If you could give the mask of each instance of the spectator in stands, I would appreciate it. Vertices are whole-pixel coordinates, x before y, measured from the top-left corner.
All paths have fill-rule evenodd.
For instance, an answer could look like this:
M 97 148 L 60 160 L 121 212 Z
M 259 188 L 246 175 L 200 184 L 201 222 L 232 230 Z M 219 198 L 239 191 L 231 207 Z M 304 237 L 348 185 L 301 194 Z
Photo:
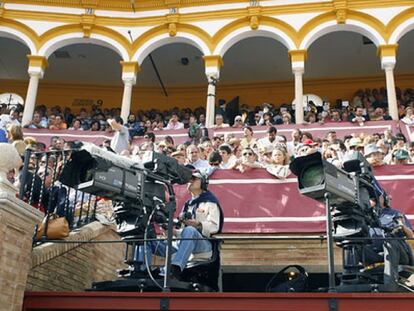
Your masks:
M 243 149 L 247 148 L 251 148 L 257 150 L 257 142 L 256 138 L 253 137 L 253 130 L 251 127 L 247 126 L 245 126 L 243 131 L 244 135 L 243 139 L 241 139 L 240 144 Z
M 414 117 L 413 108 L 409 106 L 410 107 L 405 108 L 405 116 L 400 120 L 406 124 L 410 125 L 414 125 Z
M 289 165 L 289 157 L 287 152 L 286 149 L 278 147 L 273 150 L 271 160 L 273 161 L 268 165 L 266 166 L 266 170 L 271 174 L 279 179 L 284 179 L 290 174 Z
M 108 123 L 115 132 L 115 134 L 112 140 L 111 141 L 111 147 L 115 152 L 119 154 L 120 153 L 124 150 L 129 148 L 129 133 L 127 128 L 123 126 L 123 121 L 121 117 L 118 116 L 114 118 L 116 119 L 108 119 L 107 121 Z
M 304 156 L 317 152 L 318 150 L 314 141 L 310 139 L 307 139 L 303 141 L 303 143 L 298 145 L 297 150 L 297 157 Z
M 330 113 L 330 118 L 325 121 L 327 122 L 342 122 L 340 111 L 337 109 L 333 109 Z
M 326 138 L 330 144 L 334 144 L 337 140 L 337 135 L 336 131 L 332 130 L 331 130 L 326 134 Z
M 384 161 L 384 154 L 383 154 L 381 149 L 376 146 L 378 145 L 374 144 L 369 144 L 364 147 L 364 155 L 368 162 L 370 164 L 374 167 L 381 166 L 385 164 Z
M 237 157 L 232 154 L 232 150 L 229 144 L 223 144 L 219 146 L 218 150 L 222 158 L 222 160 L 220 164 L 220 168 L 223 169 L 233 169 L 236 165 L 237 161 Z
M 67 130 L 84 130 L 81 125 L 81 121 L 78 119 L 74 119 L 72 123 L 72 127 L 71 127 Z
M 257 156 L 253 149 L 249 147 L 245 148 L 243 148 L 241 158 L 237 160 L 236 169 L 243 173 L 252 169 L 258 168 L 262 168 L 262 166 L 257 160 Z
M 33 118 L 29 123 L 24 126 L 24 128 L 37 129 L 42 129 L 47 128 L 47 122 L 44 120 L 42 120 L 40 115 L 39 112 L 35 112 L 33 116 Z
M 216 114 L 215 119 L 215 125 L 212 126 L 212 128 L 217 128 L 215 129 L 222 128 L 226 128 L 230 127 L 230 125 L 226 123 L 224 123 L 224 119 L 223 115 L 219 114 Z
M 7 125 L 9 124 L 13 124 L 20 125 L 20 123 L 18 120 L 19 111 L 17 108 L 13 107 L 12 109 L 11 107 L 9 114 L 2 114 L 0 117 L 0 129 L 7 130 Z
M 361 107 L 357 107 L 354 114 L 350 114 L 349 119 L 350 122 L 358 124 L 361 126 L 363 126 L 365 122 L 370 120 L 369 116 L 366 114 L 365 109 Z
M 128 121 L 126 125 L 124 125 L 128 128 L 130 137 L 132 138 L 135 136 L 139 136 L 143 134 L 143 130 L 141 126 L 140 122 L 137 121 L 135 116 L 134 114 L 130 114 L 128 118 Z
M 184 129 L 184 124 L 181 122 L 179 122 L 178 115 L 175 113 L 173 113 L 170 120 L 165 129 L 168 130 L 175 130 Z
M 9 123 L 7 127 L 7 136 L 9 143 L 11 143 L 16 149 L 21 156 L 24 154 L 26 147 L 23 136 L 23 131 L 21 126 L 17 124 L 13 123 Z
M 282 124 L 287 125 L 292 124 L 292 117 L 290 113 L 286 112 L 285 111 L 282 115 Z
M 317 118 L 315 113 L 311 112 L 308 112 L 305 116 L 304 120 L 304 124 L 312 124 L 317 122 Z
M 260 113 L 255 113 L 254 118 L 254 124 L 252 124 L 256 126 L 260 125 L 261 116 Z
M 197 119 L 196 116 L 192 115 L 189 118 L 188 136 L 193 144 L 198 144 L 202 135 L 202 132 L 200 124 L 197 123 Z
M 348 148 L 348 152 L 351 153 L 357 151 L 361 152 L 363 155 L 364 150 L 364 146 L 362 140 L 358 137 L 354 137 L 349 140 Z
M 410 159 L 409 153 L 407 150 L 403 149 L 396 149 L 392 154 L 392 164 L 399 164 L 401 165 L 408 164 L 408 163 Z
M 323 158 L 334 165 L 339 168 L 342 168 L 342 164 L 341 160 L 340 153 L 337 146 L 333 144 L 332 145 L 328 145 L 326 149 L 324 150 L 322 154 Z
M 231 127 L 236 128 L 243 128 L 244 125 L 243 122 L 242 116 L 238 115 L 234 118 L 234 125 Z
M 201 171 L 202 172 L 206 172 L 206 171 L 209 167 L 208 161 L 201 159 L 200 158 L 200 152 L 199 148 L 195 145 L 191 145 L 187 147 L 187 163 L 196 169 Z
M 176 151 L 172 153 L 171 152 L 171 157 L 177 160 L 177 162 L 181 165 L 185 165 L 186 163 L 186 157 L 184 152 L 182 151 Z
M 260 147 L 265 148 L 268 146 L 271 146 L 272 150 L 276 146 L 278 142 L 277 139 L 277 131 L 276 127 L 272 126 L 268 128 L 267 132 L 267 136 L 262 138 L 257 141 L 257 145 Z
M 372 121 L 377 121 L 392 120 L 391 116 L 385 115 L 385 108 L 378 106 L 379 107 L 375 108 L 374 112 L 371 118 Z
M 97 120 L 93 120 L 91 123 L 90 131 L 100 131 L 101 129 L 101 125 L 99 121 Z
M 302 139 L 302 133 L 300 129 L 294 129 L 291 134 L 291 136 L 292 140 L 286 143 L 288 153 L 290 156 L 294 156 L 298 145 L 301 143 Z

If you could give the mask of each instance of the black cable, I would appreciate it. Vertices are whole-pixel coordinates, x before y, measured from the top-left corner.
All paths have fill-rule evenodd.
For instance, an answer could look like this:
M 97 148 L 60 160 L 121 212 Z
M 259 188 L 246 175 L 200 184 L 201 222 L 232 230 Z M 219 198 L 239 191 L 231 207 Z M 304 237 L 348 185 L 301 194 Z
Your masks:
M 152 56 L 152 54 L 150 54 L 148 55 L 153 67 L 156 74 L 159 82 L 163 90 L 165 96 L 168 97 L 168 94 L 164 84 L 162 80 L 158 70 Z

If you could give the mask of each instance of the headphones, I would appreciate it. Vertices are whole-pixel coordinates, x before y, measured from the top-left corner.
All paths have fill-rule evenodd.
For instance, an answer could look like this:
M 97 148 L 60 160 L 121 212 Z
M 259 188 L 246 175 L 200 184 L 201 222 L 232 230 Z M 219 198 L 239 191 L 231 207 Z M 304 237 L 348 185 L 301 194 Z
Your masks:
M 209 185 L 208 177 L 207 175 L 202 173 L 198 170 L 196 170 L 193 174 L 193 176 L 198 177 L 196 178 L 200 179 L 200 186 L 201 190 L 206 191 L 208 190 L 208 183 Z
M 203 191 L 207 191 L 208 189 L 209 181 L 207 176 L 203 174 L 201 174 L 202 178 L 201 176 L 201 188 Z

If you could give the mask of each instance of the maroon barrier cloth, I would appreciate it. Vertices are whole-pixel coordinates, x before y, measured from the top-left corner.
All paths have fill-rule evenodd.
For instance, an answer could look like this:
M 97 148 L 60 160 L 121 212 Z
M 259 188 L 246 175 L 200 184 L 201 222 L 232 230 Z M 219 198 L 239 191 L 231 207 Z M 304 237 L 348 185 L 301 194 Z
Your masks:
M 387 129 L 391 129 L 395 135 L 399 130 L 399 122 L 395 121 L 375 121 L 367 122 L 362 127 L 348 122 L 333 123 L 304 125 L 279 125 L 275 126 L 278 130 L 278 135 L 285 135 L 290 142 L 292 132 L 295 128 L 299 128 L 303 131 L 309 132 L 315 137 L 321 138 L 325 137 L 328 131 L 335 130 L 339 138 L 354 133 L 382 133 Z M 49 146 L 51 137 L 55 136 L 59 136 L 63 138 L 67 141 L 71 141 L 76 140 L 90 142 L 99 145 L 106 139 L 111 139 L 114 133 L 86 131 L 56 130 L 52 131 L 48 130 L 24 129 L 24 135 L 33 137 Z M 161 140 L 168 135 L 172 137 L 176 145 L 189 140 L 188 135 L 188 129 L 183 130 L 167 130 L 155 131 L 156 141 Z M 209 136 L 233 134 L 237 137 L 243 137 L 243 128 L 225 128 L 223 129 L 208 129 Z M 263 126 L 252 127 L 254 132 L 254 136 L 258 138 L 266 136 L 267 127 Z M 143 142 L 143 138 L 138 138 L 133 141 L 134 144 Z M 400 126 L 406 131 L 403 122 Z
M 48 146 L 50 145 L 50 139 L 55 136 L 58 136 L 62 138 L 66 141 L 80 141 L 93 143 L 99 146 L 105 140 L 112 139 L 114 133 L 109 133 L 102 131 L 85 131 L 63 130 L 31 129 L 24 129 L 24 137 L 31 137 L 35 138 L 38 142 L 42 142 Z
M 234 170 L 221 170 L 214 172 L 211 177 L 209 189 L 218 197 L 225 214 L 224 233 L 314 233 L 325 232 L 325 210 L 324 205 L 304 196 L 299 193 L 295 176 L 291 175 L 284 182 L 275 178 L 263 169 L 257 169 L 242 174 Z M 391 206 L 406 214 L 414 225 L 414 214 L 414 165 L 406 165 L 404 166 L 385 166 L 375 169 L 375 174 L 380 183 L 392 197 Z M 186 185 L 175 186 L 177 201 L 177 214 L 189 196 L 186 189 Z

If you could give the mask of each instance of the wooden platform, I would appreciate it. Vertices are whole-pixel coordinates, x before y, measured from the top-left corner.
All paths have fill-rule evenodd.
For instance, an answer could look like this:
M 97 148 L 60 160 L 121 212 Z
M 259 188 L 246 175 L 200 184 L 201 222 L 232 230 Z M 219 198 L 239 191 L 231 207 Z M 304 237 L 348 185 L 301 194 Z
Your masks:
M 390 310 L 409 311 L 414 310 L 414 295 L 401 293 L 387 294 L 383 293 L 375 294 L 303 293 L 276 294 L 248 293 L 139 293 L 90 292 L 86 293 L 39 293 L 28 292 L 25 296 L 23 311 L 29 311 L 40 310 L 44 311 L 57 310 L 172 310 L 176 311 L 180 310 L 203 311 L 211 310 L 218 311 L 256 311 L 267 310 L 280 311 L 284 310 L 295 311 L 355 311 L 359 310 L 368 311 Z

